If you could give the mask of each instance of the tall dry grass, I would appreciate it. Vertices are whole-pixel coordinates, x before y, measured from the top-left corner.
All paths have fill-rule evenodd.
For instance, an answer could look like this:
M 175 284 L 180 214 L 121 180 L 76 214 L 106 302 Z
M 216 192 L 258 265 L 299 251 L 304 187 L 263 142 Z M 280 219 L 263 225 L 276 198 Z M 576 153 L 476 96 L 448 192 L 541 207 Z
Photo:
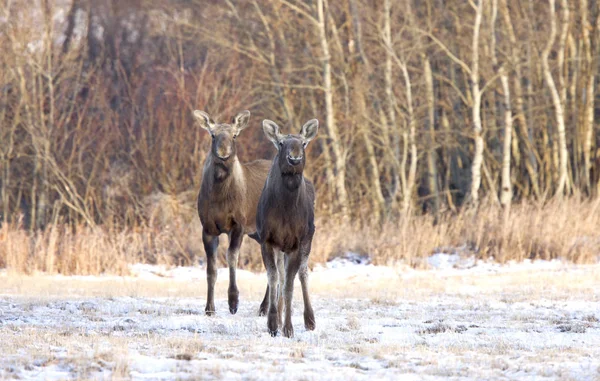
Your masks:
M 311 256 L 311 263 L 321 263 L 350 251 L 366 255 L 376 264 L 390 264 L 400 260 L 417 267 L 422 266 L 426 257 L 436 252 L 455 252 L 480 258 L 493 258 L 498 261 L 559 258 L 577 263 L 597 262 L 600 258 L 600 200 L 588 201 L 573 198 L 561 201 L 529 202 L 514 206 L 506 221 L 500 207 L 492 203 L 481 205 L 478 210 L 465 208 L 462 212 L 441 214 L 437 220 L 429 215 L 416 215 L 380 224 L 362 222 L 341 224 L 332 219 L 319 218 Z M 128 265 L 141 262 L 170 265 L 191 265 L 204 262 L 204 254 L 201 243 L 201 229 L 190 194 L 172 196 L 157 194 L 150 200 L 146 209 L 148 224 L 134 228 L 91 228 L 83 226 L 52 225 L 44 231 L 30 232 L 17 224 L 5 224 L 0 227 L 0 267 L 21 273 L 43 272 L 69 274 L 99 274 L 103 273 L 128 274 Z M 240 256 L 240 267 L 259 271 L 262 267 L 259 245 L 246 237 Z M 223 235 L 219 249 L 221 265 L 225 266 L 224 254 L 228 241 Z
M 498 204 L 488 201 L 483 203 L 478 209 L 466 208 L 457 213 L 441 213 L 437 219 L 430 215 L 411 216 L 379 226 L 372 224 L 338 226 L 327 224 L 324 220 L 319 224 L 313 249 L 314 255 L 313 260 L 322 261 L 348 251 L 368 255 L 375 264 L 388 264 L 401 260 L 416 266 L 422 264 L 424 258 L 436 252 L 455 253 L 474 256 L 481 259 L 493 259 L 502 263 L 511 260 L 521 261 L 525 259 L 550 259 L 559 258 L 577 263 L 588 263 L 600 260 L 600 200 L 593 201 L 571 198 L 564 200 L 554 200 L 543 202 L 525 202 L 514 206 L 506 219 L 503 210 Z

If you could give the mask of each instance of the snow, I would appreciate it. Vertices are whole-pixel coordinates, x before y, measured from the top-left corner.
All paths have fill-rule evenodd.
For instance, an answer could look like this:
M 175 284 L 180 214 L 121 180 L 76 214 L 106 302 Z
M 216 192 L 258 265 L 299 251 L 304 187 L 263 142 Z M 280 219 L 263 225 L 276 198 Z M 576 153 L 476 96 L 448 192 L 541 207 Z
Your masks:
M 474 267 L 475 263 L 475 260 L 473 256 L 471 256 L 464 258 L 457 254 L 435 253 L 427 259 L 427 263 L 432 267 L 436 269 L 464 268 Z
M 465 256 L 455 253 L 448 254 L 448 253 L 441 252 L 434 254 L 427 258 L 427 262 L 430 268 L 437 270 L 447 270 L 451 269 L 466 270 L 470 271 L 448 272 L 447 275 L 468 274 L 497 272 L 507 272 L 534 271 L 553 270 L 573 268 L 577 268 L 576 264 L 570 264 L 559 259 L 545 260 L 536 260 L 526 259 L 520 262 L 512 260 L 502 264 L 495 262 L 492 257 L 490 260 L 482 260 L 476 259 L 473 255 Z
M 0 378 L 45 379 L 219 379 L 329 379 L 333 380 L 460 379 L 523 379 L 558 378 L 592 380 L 600 376 L 600 265 L 576 265 L 558 261 L 527 261 L 503 265 L 440 252 L 428 258 L 429 270 L 417 270 L 404 266 L 375 266 L 362 256 L 351 253 L 314 268 L 310 277 L 312 299 L 317 321 L 316 331 L 307 331 L 303 325 L 301 292 L 296 288 L 293 306 L 294 339 L 269 337 L 265 317 L 256 316 L 267 275 L 238 270 L 238 283 L 241 293 L 240 307 L 236 316 L 228 313 L 226 295 L 228 269 L 219 269 L 216 302 L 217 316 L 205 317 L 205 268 L 172 268 L 139 264 L 131 267 L 131 277 L 72 277 L 39 275 L 22 279 L 23 283 L 43 280 L 59 285 L 82 282 L 92 289 L 128 283 L 154 284 L 160 290 L 171 288 L 178 290 L 189 284 L 198 285 L 198 293 L 171 294 L 161 290 L 154 296 L 140 296 L 112 290 L 97 294 L 29 295 L 26 287 L 16 290 L 7 287 L 9 275 L 0 272 Z

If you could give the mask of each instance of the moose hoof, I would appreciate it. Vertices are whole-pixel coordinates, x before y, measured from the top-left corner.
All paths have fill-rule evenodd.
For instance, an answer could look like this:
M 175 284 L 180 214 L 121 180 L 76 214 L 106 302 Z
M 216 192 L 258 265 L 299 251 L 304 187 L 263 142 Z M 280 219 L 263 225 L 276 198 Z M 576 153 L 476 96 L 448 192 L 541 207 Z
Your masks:
M 316 325 L 314 315 L 310 316 L 305 316 L 304 323 L 305 321 L 305 326 L 306 330 L 311 331 L 315 329 Z
M 273 338 L 274 337 L 277 336 L 278 329 L 277 318 L 276 314 L 270 313 L 268 317 L 267 325 L 269 332 Z
M 236 313 L 238 309 L 238 302 L 236 301 L 234 302 L 230 302 L 229 305 L 229 310 L 231 314 L 236 314 Z
M 239 299 L 239 292 L 235 289 L 230 289 L 228 293 L 228 299 L 229 309 L 231 314 L 235 314 L 236 313 L 238 309 Z
M 205 312 L 207 316 L 214 316 L 216 312 L 215 309 L 214 304 L 207 304 L 205 308 Z
M 293 338 L 294 336 L 294 331 L 292 326 L 291 325 L 289 326 L 284 326 L 283 329 L 283 335 L 288 338 Z
M 262 305 L 259 308 L 258 316 L 266 316 L 267 314 L 268 306 L 264 304 L 260 304 Z

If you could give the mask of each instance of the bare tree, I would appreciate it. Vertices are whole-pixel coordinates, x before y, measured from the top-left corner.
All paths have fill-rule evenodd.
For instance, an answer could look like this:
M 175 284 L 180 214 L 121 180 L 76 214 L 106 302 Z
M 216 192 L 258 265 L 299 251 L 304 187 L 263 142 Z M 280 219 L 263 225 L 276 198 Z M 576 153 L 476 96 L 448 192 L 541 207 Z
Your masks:
M 472 165 L 471 175 L 472 175 L 470 195 L 473 203 L 477 204 L 479 200 L 479 190 L 481 182 L 481 168 L 483 161 L 484 140 L 482 134 L 483 133 L 481 121 L 481 104 L 482 94 L 479 83 L 480 78 L 479 71 L 479 34 L 482 20 L 483 6 L 483 0 L 478 0 L 476 9 L 476 13 L 473 30 L 472 51 L 471 78 L 471 82 L 473 102 L 472 112 L 475 147 Z
M 426 86 L 427 112 L 428 117 L 427 120 L 428 131 L 427 150 L 427 164 L 428 170 L 427 181 L 430 194 L 433 200 L 433 212 L 437 215 L 440 209 L 440 198 L 438 186 L 438 176 L 435 145 L 435 103 L 433 78 L 431 66 L 429 59 L 425 56 L 423 59 L 423 63 Z
M 513 129 L 512 112 L 510 93 L 509 79 L 506 69 L 504 65 L 499 68 L 499 73 L 504 99 L 504 136 L 502 154 L 502 167 L 501 182 L 500 201 L 505 210 L 509 210 L 512 199 L 511 164 L 511 146 Z M 496 33 L 496 23 L 498 12 L 498 0 L 492 0 L 491 8 L 490 31 L 490 36 L 491 42 L 490 53 L 493 64 L 495 68 L 499 65 L 496 52 L 497 48 Z
M 591 42 L 597 42 L 600 23 L 600 12 L 596 17 L 593 24 L 590 21 L 588 11 L 589 5 L 587 0 L 580 0 L 580 5 L 582 22 L 583 42 L 585 50 L 585 61 L 587 72 L 587 82 L 585 86 L 585 98 L 583 126 L 584 134 L 584 143 L 583 147 L 584 163 L 584 185 L 588 193 L 591 194 L 592 188 L 590 176 L 591 168 L 591 156 L 594 127 L 594 113 L 595 103 L 594 98 L 595 94 L 596 72 L 596 67 L 597 61 L 594 47 Z
M 337 127 L 333 102 L 333 90 L 331 68 L 331 57 L 329 49 L 329 44 L 326 29 L 324 6 L 324 0 L 317 0 L 317 24 L 319 32 L 319 36 L 323 57 L 323 88 L 324 86 L 326 120 L 327 126 L 326 130 L 331 140 L 331 146 L 334 156 L 335 168 L 336 172 L 334 181 L 338 199 L 338 203 L 343 217 L 348 216 L 348 198 L 345 185 L 345 154 L 339 132 Z
M 560 95 L 561 91 L 557 87 L 552 74 L 549 63 L 549 56 L 555 41 L 557 33 L 555 0 L 549 0 L 550 20 L 551 30 L 547 43 L 542 53 L 542 62 L 545 79 L 551 93 L 555 114 L 559 143 L 559 178 L 556 193 L 558 196 L 562 196 L 566 190 L 568 175 L 568 164 L 565 126 L 564 105 Z M 568 8 L 565 0 L 561 0 L 563 8 L 563 18 L 564 22 L 568 22 Z M 563 29 L 558 50 L 563 52 L 565 39 L 563 35 L 567 32 Z

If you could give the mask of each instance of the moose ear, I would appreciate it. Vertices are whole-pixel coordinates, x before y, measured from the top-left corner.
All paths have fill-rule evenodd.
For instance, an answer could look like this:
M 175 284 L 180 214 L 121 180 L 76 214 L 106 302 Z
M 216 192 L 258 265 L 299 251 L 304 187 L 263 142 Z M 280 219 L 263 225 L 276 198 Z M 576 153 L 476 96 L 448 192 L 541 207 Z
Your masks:
M 206 129 L 207 131 L 211 132 L 212 128 L 214 124 L 211 120 L 210 117 L 206 112 L 198 110 L 195 110 L 193 114 L 194 116 L 197 120 L 202 128 Z
M 280 136 L 279 130 L 279 126 L 274 122 L 270 120 L 266 119 L 264 120 L 263 121 L 263 130 L 268 139 L 274 144 L 277 149 L 279 149 L 279 145 L 281 134 Z
M 303 136 L 305 143 L 304 141 L 305 147 L 312 140 L 316 137 L 318 131 L 318 127 L 319 123 L 317 119 L 312 119 L 307 122 L 303 125 L 301 131 L 301 135 Z
M 235 135 L 239 134 L 240 132 L 248 126 L 248 124 L 250 117 L 250 111 L 246 110 L 245 110 L 234 117 L 233 121 L 233 125 L 235 130 Z

